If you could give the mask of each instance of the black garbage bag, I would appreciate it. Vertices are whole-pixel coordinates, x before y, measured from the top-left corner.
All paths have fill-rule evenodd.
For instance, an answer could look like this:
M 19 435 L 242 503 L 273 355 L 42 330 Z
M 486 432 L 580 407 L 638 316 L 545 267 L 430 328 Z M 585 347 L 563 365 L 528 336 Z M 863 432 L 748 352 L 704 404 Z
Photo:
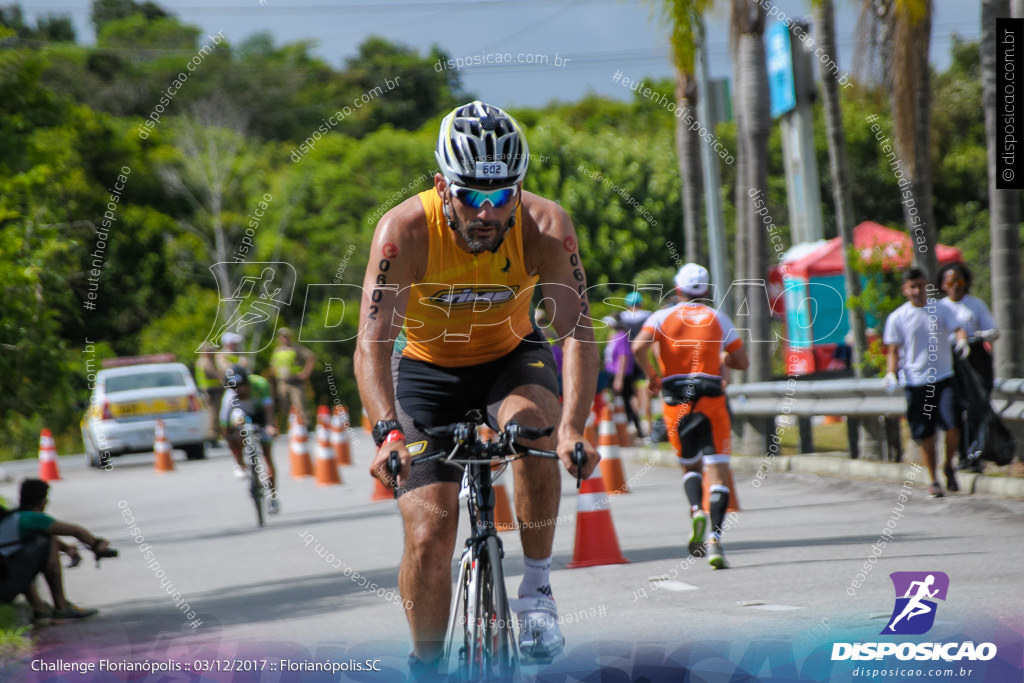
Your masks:
M 1014 459 L 1016 452 L 1016 443 L 1012 434 L 992 407 L 988 392 L 980 375 L 967 361 L 961 360 L 954 354 L 954 370 L 960 398 L 966 414 L 961 442 L 962 454 L 966 461 L 967 467 L 980 471 L 981 460 L 988 460 L 1000 466 L 1008 465 Z

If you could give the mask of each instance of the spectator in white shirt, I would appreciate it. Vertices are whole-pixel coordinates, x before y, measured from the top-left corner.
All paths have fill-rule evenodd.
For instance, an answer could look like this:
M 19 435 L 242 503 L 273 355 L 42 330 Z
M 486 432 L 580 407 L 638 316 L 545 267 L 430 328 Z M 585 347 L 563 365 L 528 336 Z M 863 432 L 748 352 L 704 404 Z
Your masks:
M 932 479 L 929 497 L 941 497 L 945 494 L 939 483 L 936 468 L 935 434 L 938 428 L 945 432 L 945 446 L 944 471 L 949 492 L 959 490 L 952 464 L 952 457 L 959 447 L 960 431 L 960 412 L 953 379 L 952 355 L 954 351 L 963 359 L 969 352 L 966 333 L 950 310 L 927 297 L 927 277 L 922 269 L 914 267 L 904 272 L 902 290 L 907 301 L 887 317 L 883 337 L 888 353 L 886 383 L 891 392 L 897 385 L 896 369 L 900 368 L 908 406 L 906 415 L 912 436 L 921 447 L 922 457 Z M 956 348 L 951 349 L 947 339 L 955 332 Z
M 969 294 L 972 282 L 972 276 L 967 266 L 961 263 L 954 263 L 947 266 L 941 271 L 939 283 L 942 290 L 947 296 L 938 302 L 952 311 L 967 334 L 970 351 L 968 358 L 969 363 L 978 373 L 987 392 L 991 393 L 994 382 L 994 376 L 992 356 L 986 345 L 999 337 L 999 331 L 989 308 L 981 299 Z M 955 339 L 950 339 L 950 344 L 955 343 Z

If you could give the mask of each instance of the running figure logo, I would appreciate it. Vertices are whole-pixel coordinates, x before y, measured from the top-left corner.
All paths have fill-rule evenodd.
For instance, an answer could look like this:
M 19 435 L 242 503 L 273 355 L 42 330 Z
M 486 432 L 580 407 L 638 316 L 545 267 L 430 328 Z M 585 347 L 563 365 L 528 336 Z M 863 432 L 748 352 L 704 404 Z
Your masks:
M 282 262 L 266 262 L 248 263 L 226 262 L 216 264 L 210 268 L 216 274 L 218 268 L 224 268 L 229 285 L 229 292 L 221 291 L 217 315 L 206 341 L 214 347 L 214 352 L 220 352 L 220 341 L 224 333 L 233 332 L 257 344 L 263 330 L 268 330 L 266 341 L 261 348 L 251 348 L 251 352 L 261 351 L 272 343 L 281 308 L 290 304 L 296 281 L 294 268 L 290 264 Z M 222 281 L 215 276 L 220 290 Z
M 920 635 L 931 629 L 934 623 L 937 604 L 931 599 L 946 600 L 949 583 L 949 576 L 942 572 L 933 571 L 929 572 L 894 572 L 890 575 L 897 596 L 893 612 L 888 624 L 881 634 Z

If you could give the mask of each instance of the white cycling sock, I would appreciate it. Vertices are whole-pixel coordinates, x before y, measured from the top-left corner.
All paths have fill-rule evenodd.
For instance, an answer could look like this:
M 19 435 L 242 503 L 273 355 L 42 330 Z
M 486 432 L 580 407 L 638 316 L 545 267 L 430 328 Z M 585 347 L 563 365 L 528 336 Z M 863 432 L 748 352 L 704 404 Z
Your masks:
M 525 597 L 536 594 L 551 597 L 552 593 L 550 586 L 550 571 L 553 555 L 541 560 L 537 560 L 524 556 L 524 574 L 518 592 L 520 597 Z

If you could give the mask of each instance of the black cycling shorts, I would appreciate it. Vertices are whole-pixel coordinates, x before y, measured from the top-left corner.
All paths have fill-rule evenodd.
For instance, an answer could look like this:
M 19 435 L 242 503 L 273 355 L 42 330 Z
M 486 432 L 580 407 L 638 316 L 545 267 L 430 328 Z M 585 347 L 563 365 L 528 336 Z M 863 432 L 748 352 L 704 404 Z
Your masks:
M 507 355 L 483 364 L 461 367 L 446 367 L 397 355 L 392 357 L 392 369 L 398 418 L 403 428 L 410 454 L 414 456 L 454 447 L 451 438 L 428 437 L 415 427 L 414 421 L 428 427 L 444 426 L 463 420 L 470 409 L 482 410 L 491 429 L 498 430 L 497 411 L 503 400 L 517 388 L 528 385 L 539 385 L 558 397 L 558 386 L 554 357 L 545 338 L 533 332 Z M 461 482 L 462 469 L 434 461 L 414 466 L 404 491 L 437 482 Z

